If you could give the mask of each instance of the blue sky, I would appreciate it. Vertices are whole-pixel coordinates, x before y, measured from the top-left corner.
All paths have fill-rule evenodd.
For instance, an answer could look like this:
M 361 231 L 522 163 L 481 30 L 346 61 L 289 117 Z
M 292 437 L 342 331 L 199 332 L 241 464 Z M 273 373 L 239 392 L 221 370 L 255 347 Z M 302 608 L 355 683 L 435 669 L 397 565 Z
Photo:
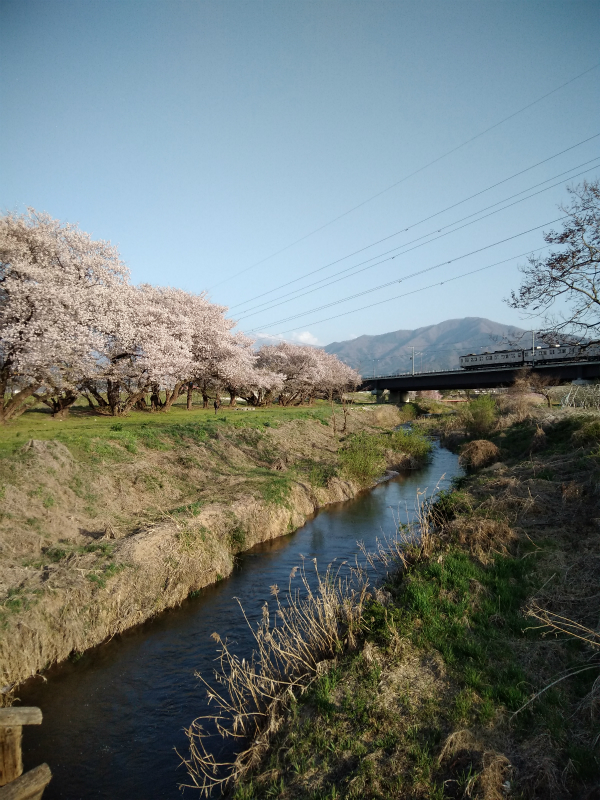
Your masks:
M 598 63 L 600 5 L 596 2 L 432 2 L 336 2 L 191 2 L 187 0 L 1 0 L 2 129 L 0 207 L 21 212 L 29 205 L 117 244 L 134 280 L 178 286 L 197 292 L 208 289 L 212 300 L 227 305 L 244 330 L 323 344 L 356 336 L 432 324 L 450 318 L 476 315 L 529 328 L 532 324 L 502 302 L 520 280 L 514 260 L 475 275 L 393 300 L 388 299 L 542 246 L 541 229 L 462 259 L 458 257 L 556 219 L 569 176 L 587 169 L 586 178 L 599 176 L 600 138 L 596 138 L 420 225 L 415 223 L 600 132 L 600 69 L 596 68 L 411 178 L 402 179 Z M 557 186 L 436 241 L 333 284 L 250 316 L 254 306 L 427 234 L 549 179 Z M 252 299 L 413 224 L 410 230 L 278 292 Z M 449 260 L 451 264 L 319 311 L 306 312 Z M 399 181 L 403 181 L 351 213 L 344 213 Z

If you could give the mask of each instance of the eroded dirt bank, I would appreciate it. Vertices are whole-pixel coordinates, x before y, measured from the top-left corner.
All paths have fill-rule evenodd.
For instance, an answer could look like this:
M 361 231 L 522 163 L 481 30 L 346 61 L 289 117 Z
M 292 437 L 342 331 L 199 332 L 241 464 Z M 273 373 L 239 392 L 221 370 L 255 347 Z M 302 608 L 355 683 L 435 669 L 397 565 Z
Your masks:
M 58 441 L 30 441 L 4 470 L 0 512 L 0 625 L 0 684 L 5 690 L 54 663 L 95 645 L 181 601 L 191 593 L 230 574 L 236 554 L 260 542 L 292 532 L 320 507 L 354 497 L 361 487 L 337 474 L 338 440 L 330 426 L 316 419 L 298 419 L 263 428 L 232 424 L 216 426 L 209 436 L 194 435 L 193 427 L 161 437 L 153 434 L 134 441 L 125 431 L 115 430 L 110 439 L 92 444 L 92 457 Z M 399 414 L 393 406 L 354 410 L 349 417 L 347 433 L 393 427 Z M 389 466 L 402 466 L 402 457 L 388 453 Z

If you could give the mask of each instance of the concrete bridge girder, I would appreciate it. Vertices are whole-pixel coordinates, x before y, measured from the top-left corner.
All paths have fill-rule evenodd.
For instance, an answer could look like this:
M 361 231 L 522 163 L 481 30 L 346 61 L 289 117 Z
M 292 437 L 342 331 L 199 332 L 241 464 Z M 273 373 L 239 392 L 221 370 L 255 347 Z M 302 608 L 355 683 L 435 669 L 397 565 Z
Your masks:
M 395 389 L 381 389 L 377 388 L 373 390 L 376 397 L 376 403 L 389 403 L 399 405 L 409 401 L 409 392 Z
M 382 398 L 383 392 L 387 390 L 391 393 L 390 402 L 406 402 L 403 397 L 408 391 L 454 389 L 482 389 L 511 386 L 520 370 L 513 368 L 496 368 L 481 370 L 457 370 L 380 377 L 365 380 L 360 388 L 373 391 L 377 396 L 377 402 L 385 402 Z M 600 377 L 600 362 L 575 362 L 535 366 L 535 372 L 554 378 L 561 383 L 569 383 L 573 381 L 598 381 Z
M 391 389 L 389 395 L 389 402 L 393 404 L 400 405 L 409 401 L 409 391 L 397 390 Z

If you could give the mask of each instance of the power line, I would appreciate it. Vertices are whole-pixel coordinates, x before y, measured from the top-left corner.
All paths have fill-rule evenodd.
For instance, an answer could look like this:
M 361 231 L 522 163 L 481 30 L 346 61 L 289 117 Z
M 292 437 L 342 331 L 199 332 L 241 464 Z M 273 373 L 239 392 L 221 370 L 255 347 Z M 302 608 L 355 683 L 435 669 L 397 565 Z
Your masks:
M 311 326 L 335 319 L 370 308 L 424 291 L 459 279 L 465 277 L 490 269 L 516 259 L 531 255 L 547 248 L 541 247 L 494 263 L 462 274 L 433 284 L 382 300 L 373 303 L 359 308 L 350 310 L 327 318 L 311 322 Z M 277 335 L 282 335 L 294 331 L 295 327 L 281 332 Z
M 351 213 L 430 167 L 508 121 L 522 113 L 558 91 L 592 71 L 600 66 L 600 62 L 533 101 L 453 148 L 432 160 L 416 170 L 406 175 L 396 182 L 349 209 L 326 223 L 297 239 L 288 245 L 215 284 L 211 286 L 209 290 L 217 287 L 225 282 L 234 278 L 282 253 Z
M 530 166 L 449 206 L 383 238 L 369 244 L 351 253 L 301 276 L 235 305 L 230 307 L 230 311 L 288 286 L 298 282 L 312 275 L 373 247 L 430 220 L 468 201 L 509 181 L 598 137 L 600 133 L 596 134 Z
M 268 328 L 311 313 L 322 310 L 373 292 L 390 286 L 412 277 L 426 273 L 486 250 L 498 245 L 540 229 L 546 226 L 565 219 L 568 215 L 564 215 L 556 219 L 514 235 L 456 257 L 447 261 L 441 262 L 433 266 L 413 273 L 401 279 L 395 279 L 355 294 L 286 318 L 260 327 L 262 328 Z M 252 329 L 251 332 L 256 332 L 257 329 Z M 392 257 L 384 260 L 387 261 L 394 257 Z
M 382 263 L 382 260 L 373 265 L 368 263 L 376 259 L 394 252 L 402 247 L 406 247 L 425 238 L 432 237 L 427 241 L 408 249 L 401 253 L 397 253 L 393 258 L 401 256 L 478 222 L 528 199 L 553 188 L 563 183 L 564 179 L 541 190 L 518 200 L 479 218 L 438 236 L 434 235 L 486 211 L 553 180 L 585 165 L 599 160 L 600 156 L 592 159 L 555 176 L 497 202 L 446 225 L 436 231 L 433 231 L 379 255 L 354 265 L 338 272 L 328 278 L 324 278 L 281 296 L 273 301 L 268 301 L 248 310 L 239 317 L 238 322 L 271 309 L 300 298 L 345 279 L 356 275 Z M 590 167 L 582 172 L 569 176 L 569 179 L 578 177 L 596 167 Z M 358 268 L 365 264 L 369 265 L 359 270 Z M 317 287 L 311 289 L 311 285 Z M 344 277 L 335 277 L 340 275 Z

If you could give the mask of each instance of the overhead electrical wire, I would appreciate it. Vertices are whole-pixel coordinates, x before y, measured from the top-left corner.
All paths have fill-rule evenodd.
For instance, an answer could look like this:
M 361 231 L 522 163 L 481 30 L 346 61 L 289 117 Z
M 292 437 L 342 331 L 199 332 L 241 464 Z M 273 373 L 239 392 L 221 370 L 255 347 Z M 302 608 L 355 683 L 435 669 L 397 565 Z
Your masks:
M 540 229 L 554 223 L 564 219 L 569 215 L 564 215 L 555 219 L 493 243 L 432 266 L 415 272 L 400 279 L 395 279 L 346 297 L 280 320 L 260 326 L 261 330 L 316 312 L 388 287 L 405 280 L 434 270 L 463 259 L 532 232 Z M 249 332 L 256 332 L 259 328 L 255 328 Z M 390 257 L 387 261 L 394 257 Z
M 422 166 L 408 174 L 389 186 L 373 195 L 322 225 L 292 242 L 284 247 L 230 276 L 212 285 L 209 290 L 214 288 L 234 278 L 282 253 L 320 231 L 384 194 L 402 183 L 427 169 L 452 154 L 463 148 L 474 141 L 537 104 L 600 66 L 600 61 L 594 65 L 497 122 Z
M 230 311 L 234 309 L 291 285 L 360 253 L 403 233 L 407 232 L 413 228 L 436 217 L 509 181 L 527 172 L 599 137 L 600 133 L 596 134 L 542 160 L 457 202 L 385 237 L 369 244 L 357 250 L 323 266 L 309 272 L 304 275 L 294 279 L 230 307 Z
M 309 323 L 312 326 L 380 305 L 394 300 L 403 298 L 429 289 L 434 288 L 459 279 L 465 277 L 475 274 L 523 257 L 531 255 L 547 248 L 545 246 L 522 253 L 492 264 L 449 278 L 439 282 L 388 298 L 354 309 L 326 318 Z M 279 332 L 278 336 L 295 331 L 295 328 Z
M 345 279 L 349 278 L 383 263 L 383 260 L 371 265 L 370 262 L 427 238 L 428 240 L 395 255 L 390 259 L 384 260 L 391 260 L 438 240 L 531 198 L 551 189 L 563 183 L 564 178 L 558 182 L 485 215 L 443 233 L 441 232 L 460 223 L 523 194 L 583 166 L 600 160 L 600 155 L 590 160 L 528 188 L 446 225 L 439 229 L 428 233 L 397 247 L 340 271 L 329 277 L 321 279 L 280 297 L 249 309 L 238 317 L 238 322 L 276 307 L 293 301 Z M 570 175 L 568 179 L 576 178 L 595 168 L 596 165 L 574 175 Z M 435 236 L 436 232 L 442 235 Z

